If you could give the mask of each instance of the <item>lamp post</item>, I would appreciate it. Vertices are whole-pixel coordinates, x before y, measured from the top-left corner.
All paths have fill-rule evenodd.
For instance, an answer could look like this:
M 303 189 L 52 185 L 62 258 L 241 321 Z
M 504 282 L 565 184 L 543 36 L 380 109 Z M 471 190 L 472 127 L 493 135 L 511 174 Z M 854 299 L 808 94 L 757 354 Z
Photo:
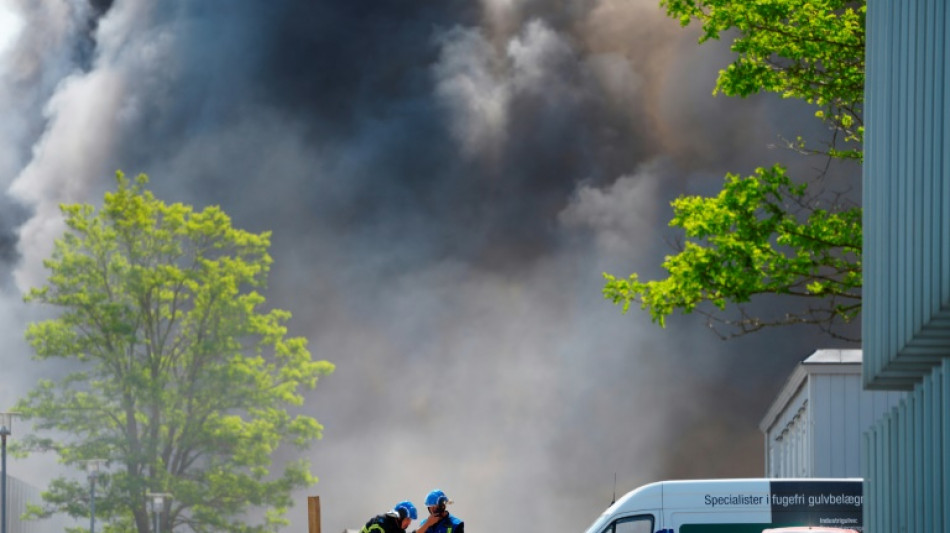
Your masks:
M 105 461 L 101 459 L 92 459 L 85 462 L 90 484 L 90 533 L 95 533 L 95 483 L 99 473 Z
M 12 421 L 15 413 L 4 412 L 0 414 L 0 451 L 0 468 L 2 468 L 2 476 L 0 476 L 0 533 L 7 533 L 7 497 L 6 492 L 7 478 L 6 455 L 6 448 L 7 438 L 12 432 Z
M 160 533 L 160 519 L 161 521 L 160 513 L 164 510 L 165 500 L 167 499 L 171 499 L 172 495 L 169 493 L 155 493 L 149 492 L 145 494 L 151 501 L 151 505 L 154 517 L 154 533 Z

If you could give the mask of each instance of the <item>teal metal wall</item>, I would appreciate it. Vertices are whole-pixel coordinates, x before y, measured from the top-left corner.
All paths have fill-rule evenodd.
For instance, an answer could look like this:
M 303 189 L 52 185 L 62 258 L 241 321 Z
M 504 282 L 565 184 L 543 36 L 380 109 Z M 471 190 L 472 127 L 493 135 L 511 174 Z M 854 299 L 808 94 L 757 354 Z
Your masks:
M 947 473 L 950 444 L 950 397 L 950 360 L 944 360 L 943 364 L 926 376 L 903 401 L 864 435 L 863 472 L 865 483 L 864 527 L 866 532 L 950 532 L 950 478 Z
M 864 188 L 864 267 L 862 329 L 866 388 L 909 390 L 950 352 L 950 108 L 950 77 L 947 29 L 950 23 L 946 0 L 869 0 L 867 23 Z
M 862 468 L 865 484 L 864 526 L 866 532 L 950 532 L 950 395 L 950 166 L 950 32 L 950 11 L 945 0 L 868 0 L 865 104 L 863 294 L 862 329 L 864 358 L 863 379 L 867 389 L 911 390 L 907 397 L 863 435 Z

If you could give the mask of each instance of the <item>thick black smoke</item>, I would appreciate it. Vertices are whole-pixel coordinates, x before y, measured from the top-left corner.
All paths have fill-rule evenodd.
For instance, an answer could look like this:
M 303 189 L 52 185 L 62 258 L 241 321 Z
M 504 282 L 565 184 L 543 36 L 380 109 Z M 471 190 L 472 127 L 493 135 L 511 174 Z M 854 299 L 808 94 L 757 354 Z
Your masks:
M 291 517 L 294 530 L 306 524 L 306 495 L 320 494 L 326 531 L 354 527 L 403 498 L 421 503 L 426 491 L 439 486 L 458 502 L 454 510 L 474 527 L 579 531 L 609 503 L 616 474 L 620 492 L 662 477 L 761 476 L 763 461 L 757 423 L 795 362 L 832 342 L 808 330 L 778 331 L 722 343 L 695 317 L 674 318 L 664 331 L 637 310 L 625 316 L 600 297 L 602 271 L 660 276 L 659 265 L 676 235 L 668 229 L 669 201 L 679 194 L 716 191 L 723 175 L 783 160 L 801 172 L 814 173 L 811 164 L 776 146 L 798 134 L 819 135 L 806 107 L 766 97 L 735 100 L 710 96 L 717 71 L 730 61 L 724 44 L 696 45 L 696 33 L 667 18 L 653 0 L 497 0 L 436 2 L 257 0 L 20 2 L 13 4 L 25 24 L 2 58 L 0 104 L 4 117 L 0 183 L 17 204 L 0 216 L 0 262 L 12 280 L 0 301 L 7 336 L 20 340 L 26 318 L 19 293 L 43 280 L 41 263 L 61 229 L 59 202 L 100 201 L 116 170 L 149 173 L 154 192 L 167 201 L 221 205 L 242 229 L 273 231 L 275 261 L 268 302 L 294 312 L 293 333 L 309 337 L 314 355 L 338 364 L 338 372 L 322 381 L 304 409 L 325 424 L 325 438 L 307 452 L 321 483 L 299 496 Z M 41 484 L 49 474 L 23 463 L 15 474 Z M 19 363 L 29 356 L 21 344 L 3 357 Z M 25 391 L 12 389 L 3 396 L 8 403 Z

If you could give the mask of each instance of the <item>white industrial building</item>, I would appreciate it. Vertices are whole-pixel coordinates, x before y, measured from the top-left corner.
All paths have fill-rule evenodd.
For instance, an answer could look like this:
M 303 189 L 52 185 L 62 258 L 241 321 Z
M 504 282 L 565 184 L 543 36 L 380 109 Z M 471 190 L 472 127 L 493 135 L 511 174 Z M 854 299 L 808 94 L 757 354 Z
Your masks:
M 861 477 L 861 450 L 863 434 L 886 413 L 899 404 L 905 393 L 896 391 L 869 391 L 863 389 L 862 372 L 862 352 L 858 349 L 822 349 L 815 352 L 799 364 L 788 379 L 760 423 L 760 428 L 765 436 L 765 475 L 770 478 L 785 477 Z
M 42 501 L 39 489 L 11 475 L 7 475 L 6 497 L 7 529 L 8 533 L 48 533 L 57 530 L 49 528 L 49 522 L 45 520 L 22 520 L 21 516 L 26 512 L 28 503 L 39 505 Z
M 14 476 L 7 474 L 6 501 L 7 523 L 7 533 L 63 533 L 69 527 L 86 529 L 89 525 L 89 521 L 79 521 L 60 515 L 42 519 L 22 520 L 23 515 L 27 512 L 27 504 L 42 505 L 41 489 Z

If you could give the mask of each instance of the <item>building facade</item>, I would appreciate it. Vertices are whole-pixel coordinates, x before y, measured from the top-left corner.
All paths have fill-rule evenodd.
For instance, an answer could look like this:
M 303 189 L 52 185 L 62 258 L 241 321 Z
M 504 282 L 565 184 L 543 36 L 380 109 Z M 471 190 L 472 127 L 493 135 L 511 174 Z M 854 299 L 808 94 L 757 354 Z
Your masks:
M 866 389 L 908 391 L 907 397 L 865 434 L 862 459 L 865 482 L 865 530 L 875 532 L 923 532 L 950 531 L 950 353 L 950 68 L 946 67 L 950 54 L 950 11 L 945 0 L 867 0 L 867 18 L 863 205 L 864 209 L 862 337 L 864 357 L 863 378 Z
M 21 519 L 22 515 L 27 511 L 27 504 L 41 504 L 40 490 L 33 486 L 15 477 L 7 475 L 7 494 L 6 492 L 7 532 L 12 533 L 48 533 L 52 531 L 48 526 L 47 521 L 39 520 L 26 521 Z
M 901 391 L 865 391 L 862 382 L 862 352 L 858 349 L 820 349 L 797 365 L 758 426 L 765 436 L 765 475 L 770 478 L 789 477 L 861 477 L 860 451 L 864 432 L 902 400 L 906 393 Z

